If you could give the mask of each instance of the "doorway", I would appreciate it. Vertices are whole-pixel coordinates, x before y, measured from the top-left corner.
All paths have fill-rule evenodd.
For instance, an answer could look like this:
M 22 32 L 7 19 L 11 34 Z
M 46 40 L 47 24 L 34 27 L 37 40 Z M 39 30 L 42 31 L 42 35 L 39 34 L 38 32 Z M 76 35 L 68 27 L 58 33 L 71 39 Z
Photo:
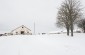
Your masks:
M 24 31 L 20 31 L 22 32 L 20 33 L 24 35 L 26 33 Z

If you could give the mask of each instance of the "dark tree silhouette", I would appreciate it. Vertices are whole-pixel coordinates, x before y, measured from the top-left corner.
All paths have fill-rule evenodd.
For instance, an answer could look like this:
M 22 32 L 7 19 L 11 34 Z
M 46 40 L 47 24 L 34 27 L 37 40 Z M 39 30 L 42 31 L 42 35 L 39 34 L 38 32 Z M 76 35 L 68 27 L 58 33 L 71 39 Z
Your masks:
M 81 7 L 80 9 L 81 5 L 80 7 L 80 2 L 75 0 L 65 0 L 61 5 L 61 6 L 58 11 L 57 22 L 58 27 L 59 25 L 64 26 L 67 30 L 67 35 L 69 35 L 69 30 L 71 30 L 71 36 L 73 36 L 73 28 L 75 21 L 79 18 L 80 18 L 82 13 L 81 12 Z
M 77 26 L 82 29 L 85 34 L 85 19 L 82 19 L 78 21 L 78 25 Z

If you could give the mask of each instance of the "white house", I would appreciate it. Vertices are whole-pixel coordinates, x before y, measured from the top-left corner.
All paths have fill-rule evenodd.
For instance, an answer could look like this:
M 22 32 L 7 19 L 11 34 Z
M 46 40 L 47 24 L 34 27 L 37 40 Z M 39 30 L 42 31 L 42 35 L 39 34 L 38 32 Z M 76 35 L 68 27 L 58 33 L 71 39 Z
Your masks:
M 12 30 L 10 34 L 13 35 L 32 35 L 31 30 L 23 25 L 19 27 L 13 30 Z

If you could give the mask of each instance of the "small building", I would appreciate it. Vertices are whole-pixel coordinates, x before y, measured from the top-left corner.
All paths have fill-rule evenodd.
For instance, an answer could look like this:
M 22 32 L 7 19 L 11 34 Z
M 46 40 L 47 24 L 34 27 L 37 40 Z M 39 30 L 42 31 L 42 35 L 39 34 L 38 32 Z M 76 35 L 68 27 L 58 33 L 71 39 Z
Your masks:
M 31 30 L 23 25 L 11 31 L 10 35 L 32 35 Z
M 63 32 L 59 31 L 52 31 L 47 34 L 61 34 Z

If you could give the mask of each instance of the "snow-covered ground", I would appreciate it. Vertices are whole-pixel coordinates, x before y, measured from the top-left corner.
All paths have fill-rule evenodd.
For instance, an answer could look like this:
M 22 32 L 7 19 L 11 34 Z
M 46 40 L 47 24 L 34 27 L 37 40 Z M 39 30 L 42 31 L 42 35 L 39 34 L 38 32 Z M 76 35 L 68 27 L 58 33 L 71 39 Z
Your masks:
M 24 35 L 10 36 L 4 36 L 0 37 L 0 55 L 85 55 L 85 34 L 83 33 L 76 33 L 75 32 L 74 37 L 68 36 L 65 35 L 67 34 L 63 34 L 49 35 Z

